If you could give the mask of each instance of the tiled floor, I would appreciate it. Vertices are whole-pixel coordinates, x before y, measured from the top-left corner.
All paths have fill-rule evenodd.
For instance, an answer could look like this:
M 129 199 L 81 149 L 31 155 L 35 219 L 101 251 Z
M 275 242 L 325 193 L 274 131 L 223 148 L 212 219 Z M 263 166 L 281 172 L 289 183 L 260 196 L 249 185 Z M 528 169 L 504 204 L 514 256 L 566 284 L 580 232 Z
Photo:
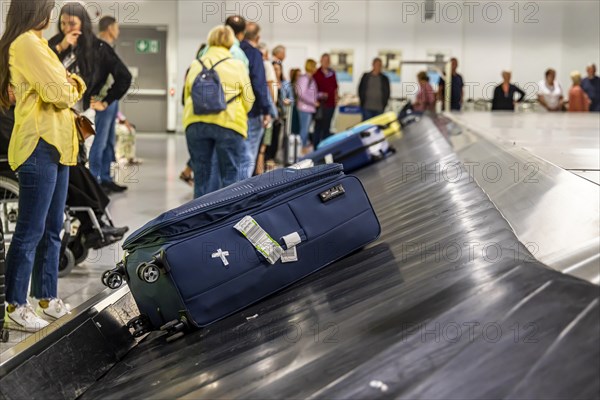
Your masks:
M 130 229 L 129 234 L 161 213 L 184 203 L 192 199 L 192 189 L 178 179 L 180 172 L 187 160 L 187 149 L 184 135 L 148 134 L 139 134 L 137 142 L 137 155 L 144 160 L 141 165 L 133 167 L 121 167 L 115 170 L 115 175 L 118 181 L 128 186 L 129 190 L 123 194 L 112 195 L 109 208 L 116 226 L 128 225 Z M 99 250 L 91 250 L 86 261 L 75 267 L 71 274 L 59 280 L 59 295 L 74 307 L 79 305 L 105 289 L 100 280 L 101 275 L 105 270 L 113 267 L 123 256 L 120 242 Z M 0 353 L 29 336 L 23 333 L 11 331 L 9 344 L 0 343 Z

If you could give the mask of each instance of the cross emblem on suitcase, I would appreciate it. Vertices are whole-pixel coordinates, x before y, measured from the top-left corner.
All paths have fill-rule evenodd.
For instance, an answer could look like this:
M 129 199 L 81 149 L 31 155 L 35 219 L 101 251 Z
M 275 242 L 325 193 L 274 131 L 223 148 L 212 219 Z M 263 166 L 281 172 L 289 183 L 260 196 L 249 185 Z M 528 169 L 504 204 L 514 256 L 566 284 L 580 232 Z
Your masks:
M 228 266 L 230 264 L 229 263 L 226 257 L 230 256 L 228 251 L 223 251 L 222 249 L 218 249 L 218 250 L 210 256 L 213 258 L 220 258 L 224 265 L 224 266 Z

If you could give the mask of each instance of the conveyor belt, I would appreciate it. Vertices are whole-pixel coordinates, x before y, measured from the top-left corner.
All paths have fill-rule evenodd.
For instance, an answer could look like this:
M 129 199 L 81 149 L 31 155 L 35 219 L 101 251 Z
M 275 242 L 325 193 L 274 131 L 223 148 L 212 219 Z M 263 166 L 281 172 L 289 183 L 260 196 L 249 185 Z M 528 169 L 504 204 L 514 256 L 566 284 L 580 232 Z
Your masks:
M 382 223 L 383 233 L 378 243 L 225 320 L 166 345 L 158 334 L 151 334 L 80 398 L 84 399 L 207 398 L 451 398 L 533 398 L 556 397 L 579 398 L 598 397 L 600 389 L 599 308 L 599 288 L 584 281 L 556 272 L 537 262 L 518 241 L 507 222 L 463 168 L 460 176 L 434 166 L 458 162 L 447 142 L 428 120 L 405 130 L 403 139 L 394 143 L 398 154 L 359 173 Z

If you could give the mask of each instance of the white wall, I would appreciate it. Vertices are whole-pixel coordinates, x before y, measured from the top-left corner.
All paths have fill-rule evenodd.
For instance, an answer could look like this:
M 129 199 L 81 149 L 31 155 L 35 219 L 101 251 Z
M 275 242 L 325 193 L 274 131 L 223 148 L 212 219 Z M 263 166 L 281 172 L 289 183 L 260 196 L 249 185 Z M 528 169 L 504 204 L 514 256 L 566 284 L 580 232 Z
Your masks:
M 600 0 L 542 1 L 437 1 L 437 18 L 425 22 L 422 17 L 424 1 L 378 0 L 325 0 L 231 1 L 171 0 L 159 1 L 102 0 L 98 2 L 105 13 L 112 13 L 118 7 L 121 24 L 165 25 L 169 28 L 168 44 L 169 48 L 168 65 L 170 84 L 176 86 L 178 100 L 184 74 L 200 43 L 204 42 L 210 28 L 223 22 L 227 16 L 239 13 L 251 20 L 256 20 L 262 25 L 262 40 L 271 46 L 283 44 L 289 48 L 285 69 L 303 65 L 305 57 L 318 58 L 321 53 L 336 48 L 353 48 L 355 53 L 354 83 L 341 85 L 342 92 L 355 92 L 360 77 L 380 49 L 397 49 L 402 51 L 404 60 L 422 60 L 430 50 L 439 50 L 460 59 L 459 69 L 470 89 L 465 95 L 476 98 L 489 94 L 491 85 L 500 80 L 500 71 L 505 68 L 513 69 L 513 80 L 526 88 L 541 80 L 546 69 L 552 67 L 558 71 L 558 79 L 566 90 L 570 85 L 569 73 L 576 69 L 584 73 L 587 62 L 600 62 Z M 393 96 L 413 95 L 415 76 L 421 66 L 404 66 L 402 74 L 402 84 L 393 85 Z M 178 125 L 181 125 L 181 107 L 178 105 Z M 125 19 L 133 11 L 132 18 Z

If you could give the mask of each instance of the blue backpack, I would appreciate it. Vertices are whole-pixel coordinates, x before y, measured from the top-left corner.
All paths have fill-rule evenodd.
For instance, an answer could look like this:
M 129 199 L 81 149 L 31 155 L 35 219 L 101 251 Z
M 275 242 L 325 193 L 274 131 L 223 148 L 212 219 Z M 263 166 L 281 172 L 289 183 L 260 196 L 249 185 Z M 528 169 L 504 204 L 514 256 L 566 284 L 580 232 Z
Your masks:
M 238 94 L 226 102 L 225 95 L 218 73 L 214 69 L 220 63 L 229 59 L 229 57 L 215 63 L 209 70 L 202 61 L 198 60 L 203 68 L 194 81 L 191 91 L 191 95 L 193 103 L 194 114 L 198 115 L 217 114 L 225 110 L 228 104 L 235 100 L 240 95 Z

